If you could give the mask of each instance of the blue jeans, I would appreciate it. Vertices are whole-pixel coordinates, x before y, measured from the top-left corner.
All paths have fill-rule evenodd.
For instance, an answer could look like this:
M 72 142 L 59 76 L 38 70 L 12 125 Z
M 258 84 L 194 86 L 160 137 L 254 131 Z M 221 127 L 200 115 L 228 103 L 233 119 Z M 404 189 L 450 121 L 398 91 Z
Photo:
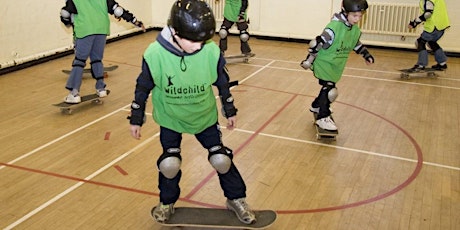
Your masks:
M 420 37 L 422 39 L 427 42 L 430 47 L 430 43 L 434 44 L 436 47 L 431 47 L 431 48 L 434 52 L 434 57 L 436 62 L 438 63 L 442 63 L 447 61 L 447 58 L 443 50 L 437 43 L 437 42 L 444 34 L 444 30 L 439 30 L 435 29 L 434 31 L 430 33 L 425 31 L 423 31 Z M 428 64 L 428 51 L 425 49 L 419 51 L 417 65 L 427 66 Z
M 105 84 L 103 80 L 104 72 L 103 65 L 102 61 L 106 42 L 106 35 L 101 35 L 90 35 L 83 38 L 76 39 L 75 44 L 75 57 L 72 64 L 72 69 L 69 77 L 66 84 L 66 88 L 70 90 L 77 89 L 79 92 L 82 82 L 83 71 L 86 64 L 86 61 L 89 56 L 91 63 L 91 71 L 93 78 L 97 79 L 95 87 L 97 89 L 105 89 Z

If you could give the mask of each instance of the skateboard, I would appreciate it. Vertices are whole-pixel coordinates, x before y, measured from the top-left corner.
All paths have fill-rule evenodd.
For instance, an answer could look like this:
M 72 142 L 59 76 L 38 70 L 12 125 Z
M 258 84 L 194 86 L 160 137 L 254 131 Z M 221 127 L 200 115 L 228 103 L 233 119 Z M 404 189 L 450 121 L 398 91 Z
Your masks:
M 249 60 L 255 56 L 256 55 L 252 53 L 248 55 L 239 55 L 225 56 L 227 63 L 234 63 L 238 62 L 249 63 Z
M 244 224 L 238 219 L 233 211 L 225 209 L 202 208 L 190 207 L 176 207 L 169 220 L 163 223 L 155 220 L 158 223 L 164 226 L 175 227 L 209 228 L 240 229 L 264 229 L 270 227 L 275 222 L 277 215 L 275 211 L 269 210 L 261 210 L 255 211 L 257 221 L 252 224 Z M 153 212 L 154 207 L 151 213 Z
M 96 94 L 91 94 L 82 96 L 81 98 L 81 102 L 79 103 L 69 103 L 63 102 L 56 104 L 52 104 L 55 106 L 60 108 L 61 113 L 70 114 L 68 115 L 72 114 L 72 106 L 76 106 L 89 101 L 94 104 L 103 104 L 103 102 L 101 98 L 95 93 Z M 107 96 L 110 92 L 110 90 L 107 90 Z
M 110 66 L 104 67 L 104 77 L 106 78 L 108 77 L 108 73 L 106 73 L 117 69 L 118 67 L 118 65 L 112 65 Z M 89 68 L 85 68 L 83 71 L 83 73 L 91 73 L 91 69 Z M 71 70 L 62 70 L 62 72 L 66 74 L 70 74 L 71 72 Z
M 321 128 L 315 123 L 317 119 L 317 113 L 313 112 L 314 119 L 314 123 L 316 130 L 316 136 L 317 140 L 319 140 L 323 138 L 325 139 L 329 139 L 336 140 L 336 136 L 338 135 L 338 130 L 334 131 L 332 131 L 326 130 Z M 331 119 L 333 119 L 332 116 L 331 114 Z
M 438 76 L 436 72 L 445 71 L 431 68 L 425 68 L 424 70 L 414 71 L 411 69 L 399 69 L 398 71 L 402 72 L 401 73 L 400 77 L 402 78 L 400 79 L 410 79 L 412 75 L 417 75 L 422 76 L 420 75 L 426 74 L 427 77 L 436 77 Z

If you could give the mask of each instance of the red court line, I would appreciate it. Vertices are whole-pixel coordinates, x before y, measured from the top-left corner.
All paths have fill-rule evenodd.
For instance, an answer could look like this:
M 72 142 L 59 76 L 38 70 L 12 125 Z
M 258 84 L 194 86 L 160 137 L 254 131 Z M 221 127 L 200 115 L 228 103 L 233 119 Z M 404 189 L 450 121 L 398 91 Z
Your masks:
M 127 175 L 129 174 L 118 165 L 115 165 L 114 168 L 121 173 L 121 174 L 126 176 Z
M 365 112 L 375 116 L 390 124 L 402 132 L 409 140 L 413 145 L 417 154 L 417 164 L 412 174 L 403 183 L 387 192 L 378 195 L 369 199 L 360 201 L 353 203 L 338 206 L 315 209 L 293 210 L 277 210 L 277 214 L 299 214 L 330 211 L 345 209 L 354 207 L 374 202 L 383 199 L 400 191 L 406 187 L 417 178 L 422 169 L 423 163 L 423 154 L 421 148 L 416 141 L 410 134 L 409 132 L 398 125 L 382 116 L 362 108 L 349 104 L 337 101 L 335 102 L 346 105 Z M 14 165 L 3 163 L 0 162 L 0 165 L 21 170 L 62 178 L 86 183 L 111 188 L 131 192 L 154 196 L 158 196 L 160 195 L 157 193 L 110 184 L 92 181 L 70 176 L 63 175 L 55 173 Z M 185 198 L 179 198 L 179 200 L 205 207 L 218 208 L 224 208 L 221 206 L 192 200 L 188 197 L 191 197 L 209 181 L 212 176 L 216 174 L 215 172 L 211 173 L 188 194 Z M 300 94 L 295 94 L 286 104 L 249 138 L 235 151 L 235 155 L 250 143 L 255 137 L 259 133 L 288 105 L 298 96 L 312 96 Z M 250 87 L 259 88 L 279 92 L 292 94 L 294 93 L 253 86 L 248 86 Z
M 110 138 L 111 132 L 106 132 L 104 139 L 105 140 L 109 140 Z
M 297 96 L 298 95 L 295 95 L 290 98 L 288 102 L 283 105 L 279 110 L 258 129 L 241 145 L 234 151 L 233 150 L 234 155 L 236 155 L 251 142 L 252 142 L 255 137 L 264 129 L 282 112 Z M 186 199 L 189 199 L 195 195 L 205 184 L 209 182 L 209 180 L 217 173 L 214 171 L 207 176 L 193 189 L 191 191 L 188 195 L 185 196 Z
M 132 192 L 149 195 L 158 196 L 159 194 L 157 193 L 141 190 L 127 187 L 110 184 L 106 183 L 93 181 L 80 178 L 51 172 L 30 168 L 0 162 L 0 165 L 11 168 L 19 169 L 20 170 L 27 171 L 44 175 L 52 176 L 54 177 L 86 183 L 105 187 L 112 188 L 125 191 Z

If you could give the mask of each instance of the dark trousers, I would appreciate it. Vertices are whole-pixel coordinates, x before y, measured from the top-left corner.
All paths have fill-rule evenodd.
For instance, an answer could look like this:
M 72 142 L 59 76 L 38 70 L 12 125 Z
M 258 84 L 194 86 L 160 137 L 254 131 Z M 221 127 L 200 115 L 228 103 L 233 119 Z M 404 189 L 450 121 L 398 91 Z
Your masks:
M 239 172 L 236 167 L 232 162 L 230 169 L 227 173 L 223 174 L 218 173 L 220 184 L 224 192 L 224 196 L 230 199 L 234 199 L 246 197 L 246 186 Z M 175 203 L 179 198 L 181 190 L 179 184 L 182 172 L 180 171 L 174 178 L 170 179 L 166 178 L 160 171 L 159 176 L 160 202 L 167 204 Z M 216 124 L 195 135 L 195 136 L 204 148 L 208 149 L 217 145 L 222 145 L 221 138 L 221 133 L 217 124 Z M 170 148 L 180 148 L 182 138 L 182 134 L 160 126 L 160 140 L 164 153 Z
M 318 119 L 320 119 L 331 115 L 330 106 L 331 102 L 329 99 L 328 94 L 331 89 L 335 88 L 335 83 L 330 81 L 326 81 L 319 79 L 319 84 L 321 85 L 321 89 L 318 95 L 314 100 L 311 105 L 314 108 L 319 108 L 319 112 L 317 118 Z
M 227 20 L 229 19 L 224 18 L 221 28 L 225 28 L 227 31 L 228 34 L 228 30 L 236 23 L 237 27 L 237 28 L 240 32 L 248 29 L 248 25 L 246 21 L 245 22 L 234 22 Z M 251 52 L 251 49 L 247 41 L 245 42 L 241 41 L 241 38 L 240 41 L 240 49 L 243 55 Z M 222 37 L 219 42 L 219 46 L 221 51 L 224 52 L 227 50 L 227 38 L 226 36 L 223 40 Z

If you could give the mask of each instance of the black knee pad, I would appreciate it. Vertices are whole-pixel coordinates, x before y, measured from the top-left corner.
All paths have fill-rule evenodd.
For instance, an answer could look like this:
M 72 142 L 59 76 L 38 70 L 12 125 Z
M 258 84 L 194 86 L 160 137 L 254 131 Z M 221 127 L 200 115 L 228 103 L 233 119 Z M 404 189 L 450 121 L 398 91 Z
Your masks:
M 434 52 L 441 48 L 437 42 L 433 41 L 429 41 L 428 44 L 428 45 L 433 52 L 434 50 Z
M 416 40 L 417 50 L 418 51 L 426 50 L 426 45 L 427 41 L 421 38 L 419 38 Z

